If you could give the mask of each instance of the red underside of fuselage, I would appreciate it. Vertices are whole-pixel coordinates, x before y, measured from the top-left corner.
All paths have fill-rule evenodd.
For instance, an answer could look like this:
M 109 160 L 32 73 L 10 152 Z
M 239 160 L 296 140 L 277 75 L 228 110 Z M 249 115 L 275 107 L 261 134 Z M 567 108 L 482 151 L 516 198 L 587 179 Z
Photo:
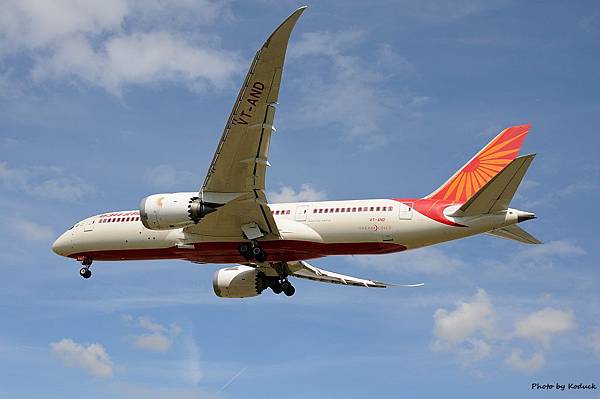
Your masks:
M 248 262 L 240 254 L 238 249 L 241 242 L 215 242 L 194 244 L 195 249 L 174 247 L 153 249 L 133 249 L 90 251 L 68 255 L 73 258 L 89 257 L 95 260 L 103 261 L 128 260 L 183 259 L 200 263 L 244 263 Z M 283 240 L 281 241 L 264 241 L 259 244 L 267 254 L 269 261 L 290 261 L 311 259 L 333 255 L 353 255 L 382 254 L 403 251 L 406 247 L 398 244 L 381 242 L 347 243 L 321 243 L 301 241 Z

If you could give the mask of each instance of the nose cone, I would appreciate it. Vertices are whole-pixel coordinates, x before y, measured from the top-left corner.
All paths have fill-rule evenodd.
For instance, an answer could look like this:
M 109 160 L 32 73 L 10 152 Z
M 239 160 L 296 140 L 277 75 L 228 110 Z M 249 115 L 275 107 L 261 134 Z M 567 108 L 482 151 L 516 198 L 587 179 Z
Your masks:
M 52 250 L 57 254 L 63 256 L 67 256 L 70 245 L 70 241 L 66 233 L 64 233 L 53 243 L 52 248 Z

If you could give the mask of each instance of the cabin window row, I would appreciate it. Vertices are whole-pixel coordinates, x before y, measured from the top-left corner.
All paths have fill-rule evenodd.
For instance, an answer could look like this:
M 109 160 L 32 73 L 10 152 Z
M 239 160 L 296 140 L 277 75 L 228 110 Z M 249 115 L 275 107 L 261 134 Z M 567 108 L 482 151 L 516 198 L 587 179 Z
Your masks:
M 99 222 L 100 223 L 122 222 L 137 221 L 141 220 L 140 219 L 140 217 L 123 217 L 121 218 L 114 218 L 100 219 Z
M 291 211 L 289 210 L 275 210 L 271 212 L 273 213 L 271 214 L 278 215 L 290 215 Z
M 371 206 L 372 207 L 357 207 L 335 208 L 325 208 L 313 209 L 313 214 L 320 213 L 344 213 L 365 212 L 389 212 L 393 211 L 393 206 L 382 206 L 384 207 L 379 206 L 375 207 Z

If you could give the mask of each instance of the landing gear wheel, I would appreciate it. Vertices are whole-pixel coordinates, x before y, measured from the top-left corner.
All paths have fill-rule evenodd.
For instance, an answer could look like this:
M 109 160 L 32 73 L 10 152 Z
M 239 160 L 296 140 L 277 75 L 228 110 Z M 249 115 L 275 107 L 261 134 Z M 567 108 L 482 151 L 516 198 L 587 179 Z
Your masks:
M 281 294 L 283 291 L 282 285 L 278 281 L 274 281 L 270 286 L 272 290 L 275 294 Z
M 294 295 L 295 291 L 295 289 L 290 283 L 288 287 L 283 290 L 284 294 L 289 297 Z
M 267 259 L 267 254 L 263 251 L 261 250 L 255 257 L 256 261 L 260 263 L 265 262 Z
M 252 248 L 250 244 L 248 243 L 243 243 L 239 245 L 239 250 L 243 257 L 247 260 L 252 260 L 254 256 L 253 256 L 252 252 Z
M 295 291 L 295 289 L 291 283 L 289 281 L 285 280 L 280 284 L 285 295 L 289 297 L 290 296 L 294 295 Z
M 80 270 L 80 274 L 83 278 L 88 279 L 90 278 L 92 274 L 91 270 L 87 267 L 82 267 Z

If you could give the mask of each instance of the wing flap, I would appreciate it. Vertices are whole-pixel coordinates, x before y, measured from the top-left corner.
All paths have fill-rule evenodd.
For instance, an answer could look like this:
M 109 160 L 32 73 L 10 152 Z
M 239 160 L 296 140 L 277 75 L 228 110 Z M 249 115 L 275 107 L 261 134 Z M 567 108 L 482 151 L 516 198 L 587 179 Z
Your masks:
M 227 237 L 237 239 L 245 239 L 242 226 L 256 224 L 264 236 L 273 239 L 280 239 L 280 234 L 270 209 L 267 203 L 266 196 L 262 190 L 255 190 L 251 192 L 243 194 L 220 207 L 214 212 L 207 215 L 198 222 L 200 223 L 184 228 L 185 233 L 216 237 Z

